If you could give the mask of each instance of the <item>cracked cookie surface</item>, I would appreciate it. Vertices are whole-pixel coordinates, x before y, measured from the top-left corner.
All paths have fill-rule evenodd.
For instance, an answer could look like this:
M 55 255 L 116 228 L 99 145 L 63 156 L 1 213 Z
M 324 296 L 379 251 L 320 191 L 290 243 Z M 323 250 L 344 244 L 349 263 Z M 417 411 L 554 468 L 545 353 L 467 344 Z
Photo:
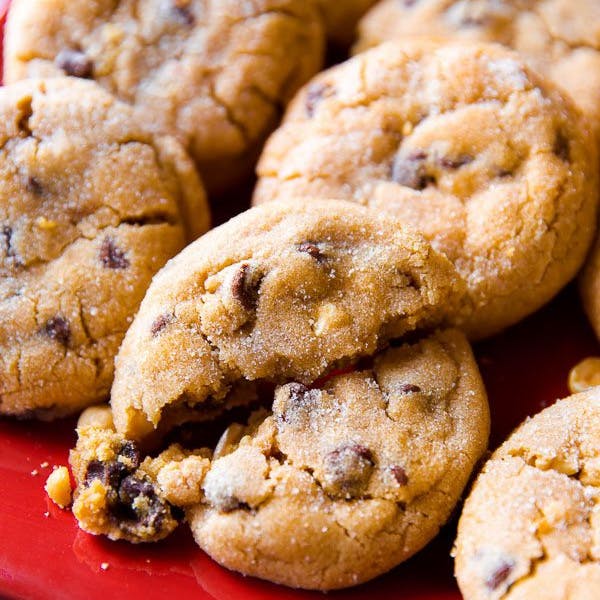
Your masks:
M 399 39 L 412 35 L 429 35 L 475 41 L 501 43 L 518 51 L 535 68 L 550 78 L 570 94 L 577 105 L 590 120 L 596 135 L 600 136 L 600 3 L 593 0 L 383 0 L 361 20 L 355 51 L 362 51 L 386 41 Z
M 323 35 L 320 17 L 313 3 L 302 0 L 114 0 L 13 0 L 6 32 L 4 77 L 7 82 L 33 76 L 53 76 L 66 74 L 93 79 L 120 99 L 135 106 L 141 121 L 162 133 L 175 133 L 196 160 L 210 192 L 221 192 L 250 171 L 264 138 L 275 125 L 284 104 L 302 83 L 319 70 L 322 58 Z
M 585 600 L 600 597 L 600 387 L 562 400 L 522 424 L 494 454 L 480 474 L 466 503 L 460 520 L 456 548 L 456 576 L 465 599 L 535 599 L 562 600 L 566 598 Z
M 334 377 L 312 389 L 296 381 L 277 388 L 272 412 L 245 428 L 238 426 L 224 435 L 202 484 L 203 500 L 186 511 L 196 542 L 217 561 L 231 569 L 295 587 L 327 590 L 355 585 L 383 573 L 418 551 L 436 535 L 457 501 L 473 467 L 487 447 L 489 420 L 485 391 L 468 343 L 462 333 L 448 329 L 416 343 L 388 349 L 374 357 L 372 366 Z
M 27 417 L 54 418 L 107 398 L 112 381 L 114 356 L 154 273 L 186 243 L 208 229 L 209 214 L 203 189 L 192 162 L 174 139 L 149 135 L 134 122 L 131 110 L 92 83 L 68 78 L 48 80 L 31 80 L 0 88 L 0 330 L 0 414 Z
M 69 460 L 76 484 L 73 507 L 73 512 L 81 528 L 94 535 L 103 534 L 114 540 L 123 539 L 133 543 L 154 542 L 167 537 L 177 526 L 184 515 L 179 507 L 197 503 L 202 496 L 200 485 L 210 463 L 210 451 L 205 449 L 190 452 L 175 443 L 154 458 L 148 457 L 142 459 L 142 453 L 135 443 L 114 431 L 109 407 L 87 409 L 82 415 L 77 429 L 78 439 L 76 447 L 71 451 Z
M 117 430 L 131 438 L 142 439 L 174 411 L 189 416 L 222 405 L 231 388 L 246 380 L 265 380 L 279 384 L 294 378 L 308 384 L 344 362 L 372 354 L 389 340 L 419 328 L 434 326 L 448 316 L 464 288 L 452 265 L 416 233 L 398 227 L 396 222 L 350 202 L 314 200 L 301 207 L 296 201 L 275 203 L 249 210 L 203 236 L 170 261 L 154 279 L 119 352 L 111 400 Z
M 271 137 L 257 168 L 260 179 L 254 194 L 254 204 L 295 196 L 329 197 L 351 200 L 390 214 L 424 233 L 436 250 L 445 253 L 466 280 L 469 292 L 455 323 L 475 339 L 491 335 L 539 308 L 577 273 L 594 234 L 598 188 L 596 148 L 591 133 L 568 99 L 531 72 L 517 55 L 501 46 L 463 43 L 446 45 L 423 39 L 383 44 L 317 76 L 295 98 L 281 127 Z

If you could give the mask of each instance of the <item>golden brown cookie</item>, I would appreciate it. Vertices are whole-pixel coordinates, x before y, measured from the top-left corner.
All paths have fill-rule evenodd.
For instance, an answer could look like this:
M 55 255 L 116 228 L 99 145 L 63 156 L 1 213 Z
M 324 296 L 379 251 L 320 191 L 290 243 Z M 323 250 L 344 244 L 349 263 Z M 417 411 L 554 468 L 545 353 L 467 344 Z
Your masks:
M 529 599 L 560 600 L 590 600 L 600 597 L 600 388 L 595 388 L 559 402 L 524 423 L 493 455 L 478 478 L 461 516 L 456 544 L 456 575 L 465 600 Z
M 322 14 L 325 24 L 326 33 L 330 40 L 343 48 L 347 47 L 354 39 L 356 34 L 356 26 L 359 20 L 369 8 L 375 4 L 378 0 L 316 0 Z
M 423 232 L 437 250 L 446 254 L 466 281 L 469 293 L 455 322 L 473 338 L 486 337 L 514 323 L 543 305 L 577 272 L 590 245 L 595 228 L 598 188 L 597 155 L 592 135 L 569 100 L 529 70 L 515 53 L 496 45 L 460 43 L 446 45 L 430 40 L 410 40 L 379 46 L 317 76 L 295 98 L 281 127 L 271 136 L 257 169 L 260 179 L 254 195 L 254 204 L 295 196 L 338 198 L 365 204 Z M 299 206 L 311 202 L 298 199 Z
M 68 77 L 49 80 L 32 80 L 0 88 L 0 396 L 0 414 L 28 417 L 52 418 L 74 412 L 108 397 L 113 375 L 114 356 L 154 273 L 188 241 L 208 229 L 209 214 L 203 189 L 190 158 L 174 139 L 149 135 L 133 118 L 132 110 L 92 83 Z
M 211 192 L 222 192 L 250 171 L 265 137 L 278 121 L 282 106 L 303 82 L 320 69 L 322 59 L 323 37 L 320 15 L 313 3 L 302 0 L 98 0 L 13 0 L 6 30 L 4 75 L 7 82 L 33 76 L 69 75 L 93 79 L 120 99 L 134 106 L 144 124 L 160 132 L 176 133 L 194 157 Z
M 115 432 L 110 416 L 110 408 L 89 409 L 83 413 L 77 428 L 78 440 L 76 447 L 71 451 L 69 460 L 76 483 L 73 512 L 81 528 L 92 534 L 103 534 L 114 540 L 123 539 L 134 543 L 159 541 L 171 533 L 177 526 L 182 517 L 182 512 L 176 508 L 199 502 L 202 495 L 200 485 L 210 463 L 208 450 L 187 451 L 175 443 L 155 458 L 148 457 L 144 458 L 136 444 Z
M 387 571 L 422 548 L 437 532 L 453 510 L 474 465 L 486 448 L 489 422 L 485 392 L 468 343 L 462 333 L 450 329 L 416 343 L 386 350 L 375 357 L 373 366 L 330 379 L 324 384 L 309 388 L 297 382 L 277 388 L 272 413 L 247 429 L 228 430 L 202 483 L 202 501 L 186 511 L 196 542 L 218 562 L 240 572 L 296 587 L 325 590 L 355 585 Z
M 516 50 L 526 58 L 529 63 L 571 95 L 577 105 L 589 119 L 596 134 L 600 136 L 600 2 L 592 0 L 382 0 L 362 20 L 359 26 L 359 38 L 355 47 L 356 53 L 386 41 L 401 39 L 411 35 L 431 35 L 473 41 L 501 43 Z
M 229 392 L 245 380 L 264 380 L 280 383 L 295 379 L 306 384 L 348 361 L 372 354 L 389 340 L 419 328 L 432 326 L 446 318 L 464 289 L 452 266 L 417 233 L 398 227 L 394 219 L 380 217 L 368 209 L 348 202 L 315 200 L 302 205 L 291 200 L 249 210 L 203 236 L 174 258 L 154 279 L 118 354 L 111 401 L 117 430 L 128 438 L 143 439 L 165 420 L 170 423 L 225 406 Z

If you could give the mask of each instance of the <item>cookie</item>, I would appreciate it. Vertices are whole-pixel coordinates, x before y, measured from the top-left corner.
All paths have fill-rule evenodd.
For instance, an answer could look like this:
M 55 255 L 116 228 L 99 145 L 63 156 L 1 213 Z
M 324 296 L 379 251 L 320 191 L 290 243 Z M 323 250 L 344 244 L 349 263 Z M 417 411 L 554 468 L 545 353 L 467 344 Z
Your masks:
M 176 133 L 195 159 L 210 192 L 218 193 L 230 188 L 250 171 L 265 137 L 278 121 L 281 108 L 301 84 L 319 70 L 322 61 L 323 35 L 320 15 L 313 3 L 302 0 L 222 0 L 215 2 L 204 0 L 102 0 L 91 3 L 85 0 L 13 0 L 8 20 L 4 54 L 4 74 L 6 83 L 32 76 L 69 75 L 93 79 L 120 99 L 133 105 L 144 123 L 160 132 Z
M 76 484 L 72 511 L 82 529 L 95 535 L 102 534 L 114 540 L 123 539 L 132 543 L 153 542 L 160 540 L 172 533 L 181 520 L 183 513 L 178 507 L 199 502 L 201 495 L 200 483 L 209 467 L 210 450 L 190 452 L 174 444 L 155 458 L 144 457 L 136 444 L 115 432 L 110 417 L 110 408 L 84 410 L 77 429 L 78 439 L 76 447 L 71 451 L 69 460 Z
M 293 379 L 308 384 L 328 372 L 362 356 L 371 355 L 389 340 L 419 328 L 434 326 L 451 311 L 462 291 L 461 283 L 449 261 L 434 251 L 422 237 L 365 208 L 348 202 L 314 200 L 302 206 L 292 200 L 249 210 L 203 236 L 174 258 L 154 279 L 119 351 L 111 400 L 117 430 L 128 438 L 142 440 L 163 422 L 183 421 L 207 410 L 217 410 L 228 401 L 227 394 L 245 380 L 282 383 Z
M 515 53 L 496 45 L 460 43 L 445 45 L 432 40 L 410 40 L 381 45 L 317 76 L 294 100 L 281 127 L 271 136 L 257 169 L 260 177 L 254 196 L 255 205 L 292 196 L 339 198 L 365 204 L 423 232 L 437 250 L 446 254 L 466 281 L 469 292 L 455 322 L 474 339 L 488 336 L 520 320 L 548 301 L 578 271 L 594 234 L 598 188 L 596 147 L 593 138 L 570 101 L 529 70 Z
M 154 273 L 187 243 L 209 227 L 209 214 L 204 192 L 191 160 L 174 139 L 147 134 L 133 117 L 132 111 L 93 83 L 69 78 L 31 80 L 0 88 L 0 394 L 0 414 L 48 419 L 68 414 L 108 397 L 113 375 L 113 361 L 125 333 Z
M 537 599 L 560 600 L 571 598 L 580 600 L 600 597 L 600 388 L 595 388 L 559 402 L 524 423 L 493 455 L 478 478 L 466 503 L 460 520 L 456 545 L 456 576 L 465 599 Z
M 600 339 L 600 236 L 596 241 L 592 250 L 590 253 L 580 279 L 580 290 L 584 308 L 590 322 L 598 338 Z
M 325 590 L 355 585 L 384 573 L 422 548 L 436 533 L 452 512 L 473 467 L 486 448 L 489 422 L 485 391 L 467 341 L 459 331 L 448 330 L 413 344 L 389 349 L 376 356 L 371 367 L 329 379 L 325 384 L 310 388 L 296 381 L 277 388 L 272 413 L 250 431 L 238 430 L 215 456 L 202 484 L 203 500 L 186 511 L 197 544 L 218 562 L 231 569 L 295 587 Z
M 356 32 L 356 27 L 359 20 L 378 0 L 316 0 L 322 14 L 325 24 L 326 33 L 331 42 L 345 49 L 354 40 Z
M 386 41 L 400 39 L 410 35 L 430 35 L 465 40 L 501 43 L 518 51 L 533 66 L 570 94 L 577 105 L 589 119 L 596 134 L 600 136 L 600 18 L 600 3 L 594 0 L 384 0 L 374 7 L 360 22 L 358 40 L 354 51 L 362 51 Z

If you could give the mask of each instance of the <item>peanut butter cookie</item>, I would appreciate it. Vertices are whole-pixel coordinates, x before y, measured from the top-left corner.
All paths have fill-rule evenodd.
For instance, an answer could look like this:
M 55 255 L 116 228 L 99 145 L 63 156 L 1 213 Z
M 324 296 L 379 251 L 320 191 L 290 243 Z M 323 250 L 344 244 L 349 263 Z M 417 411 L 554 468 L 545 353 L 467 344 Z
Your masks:
M 445 45 L 431 40 L 410 40 L 381 45 L 317 76 L 294 100 L 281 127 L 271 136 L 257 169 L 260 179 L 254 195 L 254 204 L 295 196 L 349 199 L 395 216 L 397 221 L 414 226 L 455 264 L 470 290 L 455 321 L 472 338 L 486 337 L 520 320 L 549 300 L 579 270 L 595 231 L 598 190 L 598 171 L 595 140 L 576 110 L 553 86 L 532 73 L 515 53 L 496 45 L 458 43 Z M 311 200 L 297 200 L 302 206 Z
M 320 69 L 323 49 L 323 35 L 320 15 L 314 3 L 303 0 L 100 0 L 14 0 L 10 9 L 5 40 L 5 81 L 12 82 L 25 77 L 67 75 L 93 79 L 120 99 L 134 106 L 142 123 L 160 132 L 175 133 L 194 157 L 211 192 L 222 192 L 250 171 L 265 137 L 278 121 L 282 107 L 300 85 Z
M 128 438 L 143 439 L 165 419 L 170 423 L 175 412 L 178 421 L 223 406 L 232 387 L 236 388 L 244 381 L 266 380 L 280 384 L 293 379 L 307 384 L 347 361 L 372 354 L 388 341 L 418 328 L 434 326 L 451 313 L 464 287 L 449 261 L 434 251 L 420 235 L 398 227 L 394 219 L 379 216 L 373 211 L 348 202 L 313 200 L 302 205 L 295 201 L 276 203 L 250 210 L 215 229 L 186 248 L 155 277 L 119 352 L 111 401 L 117 430 Z
M 596 134 L 600 136 L 600 2 L 592 0 L 382 0 L 364 17 L 359 26 L 359 38 L 355 48 L 357 52 L 390 40 L 397 40 L 410 35 L 431 35 L 465 40 L 501 43 L 518 51 L 529 63 L 571 95 L 577 105 L 589 119 Z
M 0 385 L 0 414 L 49 419 L 74 412 L 108 397 L 112 381 L 114 356 L 154 273 L 188 241 L 208 229 L 209 215 L 204 192 L 191 160 L 175 139 L 150 135 L 137 124 L 131 109 L 91 82 L 68 78 L 31 80 L 0 88 Z
M 331 378 L 327 383 L 310 388 L 296 381 L 277 388 L 272 413 L 248 429 L 239 428 L 227 433 L 202 482 L 203 500 L 186 511 L 196 542 L 222 565 L 241 572 L 295 587 L 325 590 L 355 585 L 385 572 L 419 550 L 435 536 L 457 502 L 474 465 L 486 449 L 489 421 L 485 392 L 468 343 L 462 333 L 450 329 L 413 344 L 389 349 L 376 356 L 371 367 Z
M 600 597 L 600 388 L 595 388 L 557 403 L 526 422 L 494 453 L 477 480 L 461 516 L 456 544 L 456 575 L 465 600 L 501 599 L 588 600 Z

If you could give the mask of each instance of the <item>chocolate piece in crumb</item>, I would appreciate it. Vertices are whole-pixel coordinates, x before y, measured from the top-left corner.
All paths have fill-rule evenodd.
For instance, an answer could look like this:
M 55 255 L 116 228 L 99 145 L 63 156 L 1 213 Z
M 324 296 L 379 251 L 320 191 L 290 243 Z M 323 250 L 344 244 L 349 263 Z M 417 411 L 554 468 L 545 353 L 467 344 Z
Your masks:
M 60 316 L 56 316 L 48 320 L 43 329 L 47 336 L 65 346 L 67 346 L 69 342 L 71 333 L 69 324 L 67 320 Z
M 350 443 L 328 453 L 324 460 L 324 487 L 329 493 L 351 496 L 357 495 L 366 487 L 374 465 L 374 460 L 371 452 L 367 447 L 354 443 Z
M 63 48 L 58 54 L 55 59 L 55 64 L 67 74 L 65 75 L 81 78 L 91 78 L 93 74 L 93 63 L 89 57 L 83 52 L 79 50 L 68 48 Z
M 298 245 L 297 248 L 299 252 L 306 253 L 319 262 L 323 261 L 325 257 L 318 246 L 318 245 L 312 242 L 303 242 Z
M 402 156 L 397 154 L 392 165 L 392 170 L 391 177 L 394 182 L 418 191 L 425 189 L 431 183 L 436 180 L 426 173 L 426 164 L 427 154 L 424 152 L 417 152 L 406 156 Z
M 512 571 L 513 567 L 513 563 L 508 561 L 504 561 L 486 578 L 485 582 L 488 589 L 493 590 L 497 589 L 502 583 L 506 581 Z
M 106 237 L 101 245 L 99 258 L 104 267 L 111 269 L 125 269 L 131 264 L 125 255 L 125 252 L 118 248 L 115 244 L 114 240 L 110 237 Z
M 231 288 L 233 297 L 239 301 L 243 308 L 249 311 L 255 311 L 257 305 L 260 285 L 264 276 L 258 273 L 249 263 L 243 263 L 233 277 Z

